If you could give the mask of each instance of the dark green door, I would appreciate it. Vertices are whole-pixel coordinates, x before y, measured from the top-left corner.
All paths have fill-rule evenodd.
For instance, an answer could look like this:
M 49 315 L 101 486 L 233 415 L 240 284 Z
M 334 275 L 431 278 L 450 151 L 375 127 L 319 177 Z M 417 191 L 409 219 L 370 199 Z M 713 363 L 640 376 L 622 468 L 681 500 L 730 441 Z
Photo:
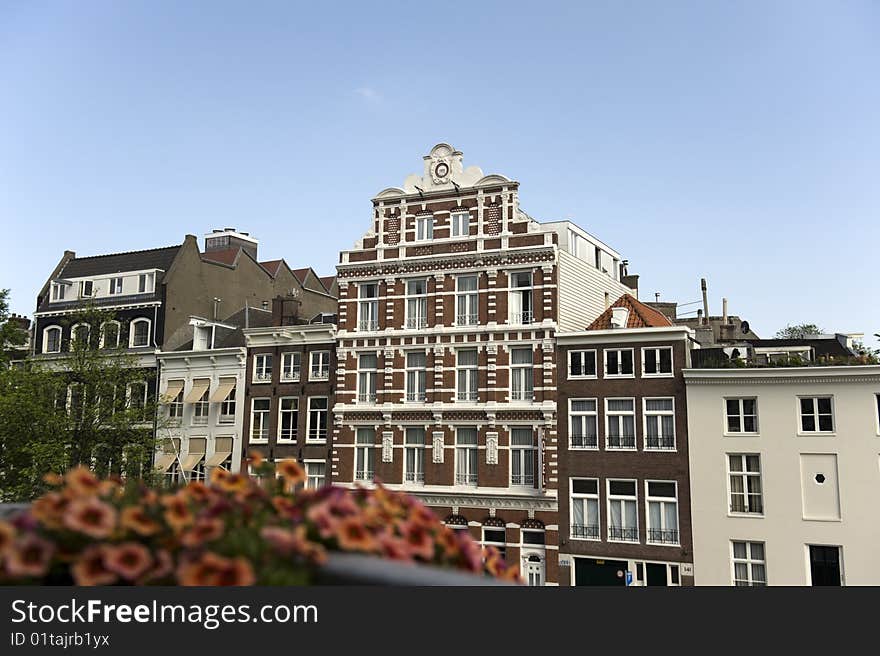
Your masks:
M 618 561 L 582 558 L 575 558 L 575 586 L 626 586 L 625 574 L 629 564 L 625 561 Z
M 835 546 L 822 546 L 812 545 L 809 547 L 810 553 L 811 581 L 813 586 L 841 586 L 841 581 L 840 570 L 839 547 Z
M 667 574 L 667 567 L 665 564 L 651 563 L 645 563 L 646 581 L 646 586 L 664 586 L 668 585 Z

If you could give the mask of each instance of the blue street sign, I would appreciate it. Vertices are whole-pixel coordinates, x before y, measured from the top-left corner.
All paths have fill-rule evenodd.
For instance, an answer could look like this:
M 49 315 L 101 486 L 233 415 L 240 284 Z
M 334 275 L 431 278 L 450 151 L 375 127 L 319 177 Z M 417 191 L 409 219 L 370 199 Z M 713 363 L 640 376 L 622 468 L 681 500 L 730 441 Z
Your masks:
M 627 570 L 625 575 L 626 581 L 626 585 L 629 586 L 632 584 L 632 572 Z

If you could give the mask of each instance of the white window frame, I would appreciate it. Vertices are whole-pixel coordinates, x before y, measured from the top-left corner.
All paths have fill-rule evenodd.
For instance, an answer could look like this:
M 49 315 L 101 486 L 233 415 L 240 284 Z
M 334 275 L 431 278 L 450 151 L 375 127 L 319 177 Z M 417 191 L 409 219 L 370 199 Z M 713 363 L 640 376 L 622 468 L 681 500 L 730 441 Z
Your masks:
M 58 325 L 51 325 L 43 328 L 43 353 L 61 353 L 62 349 L 63 331 L 62 327 Z M 58 330 L 57 349 L 53 350 L 49 350 L 49 342 L 48 333 L 53 330 Z
M 633 348 L 620 348 L 616 349 L 603 349 L 603 378 L 608 379 L 628 379 L 635 378 L 635 361 Z M 616 373 L 612 374 L 608 373 L 608 353 L 615 352 L 618 354 L 617 359 L 617 371 L 621 372 L 623 368 L 621 354 L 628 351 L 630 354 L 632 369 L 632 373 Z
M 172 420 L 182 420 L 184 411 L 183 397 L 184 389 L 182 386 L 181 388 L 175 397 L 168 401 L 168 418 Z
M 415 241 L 429 241 L 433 239 L 434 221 L 434 215 L 421 215 L 415 217 Z
M 427 430 L 421 426 L 408 426 L 404 430 L 403 484 L 408 485 L 424 485 L 425 481 L 425 469 L 424 465 L 425 461 L 426 441 Z M 410 431 L 421 431 L 421 441 L 416 438 L 411 438 Z M 412 461 L 414 466 L 410 468 L 410 453 L 412 453 Z
M 743 397 L 724 397 L 722 401 L 723 423 L 724 435 L 737 436 L 758 436 L 760 432 L 758 401 L 757 397 L 753 396 L 745 396 Z M 737 417 L 740 423 L 740 431 L 731 431 L 729 424 L 729 417 Z M 745 423 L 745 418 L 754 416 L 755 431 L 744 431 Z M 745 414 L 743 401 L 754 401 L 754 415 Z M 738 410 L 738 415 L 731 415 L 728 410 L 728 403 L 732 401 L 737 402 Z
M 77 341 L 77 331 L 84 326 L 86 330 L 85 345 L 87 349 L 90 342 L 91 334 L 91 326 L 87 323 L 81 322 L 71 326 L 70 330 L 70 334 L 71 346 Z
M 462 426 L 455 428 L 454 472 L 455 478 L 455 485 L 461 487 L 477 487 L 479 484 L 479 430 L 477 426 Z M 461 430 L 473 430 L 476 435 L 476 444 L 459 444 L 459 435 Z M 471 451 L 476 451 L 476 458 L 471 457 Z
M 568 410 L 569 422 L 568 426 L 569 440 L 569 448 L 573 450 L 598 450 L 599 446 L 598 419 L 598 399 L 594 397 L 592 398 L 572 398 L 568 400 Z M 594 445 L 590 446 L 585 446 L 575 445 L 573 441 L 575 420 L 582 424 L 586 423 L 591 416 L 595 427 Z M 586 401 L 592 402 L 594 406 L 594 411 L 574 410 L 573 405 L 576 402 L 584 402 Z M 584 441 L 586 441 L 586 431 L 584 431 Z
M 765 512 L 762 457 L 760 453 L 737 453 L 725 453 L 725 465 L 727 476 L 727 488 L 728 516 L 755 517 L 762 517 Z M 742 492 L 736 492 L 743 495 L 743 510 L 734 510 L 733 487 L 730 482 L 734 476 L 742 479 Z M 750 493 L 748 483 L 750 478 L 758 478 L 760 491 L 757 495 L 760 502 L 760 511 L 748 510 L 753 504 L 749 498 L 756 493 Z M 748 470 L 748 457 L 758 457 L 758 471 Z M 731 457 L 739 458 L 742 469 L 741 471 L 733 471 L 731 467 Z
M 539 473 L 537 471 L 537 448 L 534 431 L 531 426 L 509 426 L 509 479 L 511 487 L 518 488 L 535 489 Z M 529 445 L 513 445 L 514 431 L 529 431 Z M 519 461 L 520 474 L 519 479 L 515 479 L 514 464 Z M 525 468 L 527 463 L 529 452 L 531 456 L 531 472 L 526 472 Z
M 378 395 L 378 354 L 366 352 L 357 354 L 357 380 L 356 384 L 357 402 L 365 404 L 376 404 Z M 372 368 L 362 366 L 362 359 L 366 357 L 371 357 L 375 359 L 376 365 Z
M 363 332 L 378 331 L 379 321 L 379 281 L 373 282 L 366 282 L 358 284 L 357 326 L 357 330 Z M 364 290 L 371 286 L 375 286 L 375 296 L 364 296 Z M 366 308 L 366 314 L 373 315 L 371 318 L 364 318 Z
M 637 449 L 638 440 L 636 416 L 636 406 L 634 397 L 606 397 L 604 401 L 605 427 L 605 450 L 627 450 L 632 451 Z M 619 438 L 623 443 L 623 438 L 627 438 L 622 429 L 624 422 L 622 418 L 632 416 L 633 435 L 632 436 L 632 446 L 611 446 L 611 437 L 610 427 L 612 418 L 617 419 L 619 430 Z M 632 411 L 628 412 L 616 410 L 611 412 L 609 409 L 609 401 L 630 401 L 632 404 Z
M 143 387 L 143 397 L 140 399 L 142 403 L 141 410 L 145 410 L 148 402 L 149 394 L 149 387 L 146 381 L 134 381 L 126 384 L 126 409 L 132 409 L 133 407 L 132 402 L 134 398 L 133 391 L 133 387 Z M 141 418 L 141 423 L 142 423 L 148 420 L 144 414 Z
M 277 434 L 276 443 L 281 444 L 289 444 L 296 443 L 298 439 L 299 405 L 299 398 L 295 396 L 281 396 L 278 400 Z M 283 419 L 286 415 L 290 415 L 292 419 L 292 435 L 285 437 L 283 430 Z M 293 408 L 284 409 L 284 401 L 293 401 Z
M 636 543 L 640 542 L 639 536 L 638 497 L 638 483 L 636 479 L 614 478 L 610 478 L 606 480 L 606 507 L 608 530 L 608 542 Z M 611 509 L 612 503 L 616 501 L 621 502 L 633 502 L 632 506 L 635 519 L 635 526 L 626 526 L 626 522 L 620 527 L 616 527 L 622 530 L 635 531 L 635 539 L 628 539 L 625 537 L 612 537 L 612 531 L 614 528 L 611 523 L 613 515 Z M 628 495 L 611 494 L 611 484 L 614 482 L 623 482 L 632 483 L 634 492 L 632 496 Z M 625 504 L 622 508 L 621 516 L 623 517 L 626 506 Z
M 108 280 L 108 295 L 121 295 L 123 292 L 123 277 L 113 277 Z
M 122 330 L 121 322 L 114 320 L 108 320 L 101 324 L 100 329 L 99 348 L 103 349 L 108 348 L 117 348 L 120 342 Z M 106 339 L 106 327 L 110 325 L 115 325 L 116 329 L 116 343 L 108 346 Z
M 877 435 L 880 435 L 880 393 L 875 393 L 874 396 L 875 403 L 874 404 L 876 423 L 876 429 Z
M 404 353 L 405 373 L 405 402 L 422 403 L 426 400 L 427 380 L 427 356 L 424 351 L 408 351 Z M 424 360 L 424 365 L 420 367 L 414 367 L 410 365 L 410 355 L 420 355 Z
M 79 298 L 92 298 L 95 294 L 95 286 L 93 280 L 80 280 L 79 283 Z M 86 287 L 89 286 L 89 293 L 86 293 Z
M 675 451 L 677 447 L 675 397 L 643 397 L 643 406 L 642 410 L 643 422 L 643 450 L 648 451 Z M 658 437 L 661 445 L 657 446 L 649 446 L 649 433 L 648 428 L 649 420 L 654 420 L 657 425 L 658 431 Z M 672 401 L 672 410 L 647 410 L 648 401 Z M 672 417 L 672 431 L 671 436 L 667 436 L 663 432 L 663 423 L 660 418 L 664 416 Z M 671 446 L 662 444 L 668 437 L 671 437 Z
M 645 489 L 646 544 L 666 546 L 680 546 L 680 510 L 677 481 L 669 480 L 645 479 Z M 650 494 L 650 483 L 673 484 L 674 492 L 674 497 L 654 496 Z M 662 527 L 652 527 L 650 508 L 652 503 L 660 505 Z M 674 527 L 665 526 L 666 517 L 665 513 L 667 504 L 674 504 L 676 521 Z M 666 535 L 661 535 L 660 539 L 651 539 L 652 530 L 662 533 L 673 532 L 674 540 L 666 539 Z
M 310 364 L 309 371 L 309 381 L 325 381 L 329 380 L 330 374 L 330 350 L 312 350 L 309 355 Z M 317 355 L 317 364 L 316 362 Z
M 533 323 L 535 319 L 535 311 L 533 298 L 534 286 L 534 272 L 531 270 L 519 270 L 508 272 L 508 316 L 509 324 L 514 325 L 528 325 Z M 514 287 L 512 286 L 514 276 L 525 274 L 529 275 L 529 285 L 526 287 Z M 515 293 L 521 296 L 518 304 L 513 303 Z M 520 307 L 518 312 L 513 309 L 516 304 Z M 527 303 L 522 302 L 525 298 L 529 299 Z M 525 305 L 528 305 L 528 309 L 525 309 Z
M 327 434 L 330 430 L 329 411 L 330 413 L 329 398 L 326 396 L 317 395 L 319 396 L 311 396 L 307 397 L 307 412 L 306 443 L 325 443 L 327 439 Z M 323 412 L 325 419 L 324 436 L 312 437 L 312 426 L 313 412 L 317 417 Z M 326 404 L 325 408 L 312 409 L 312 400 L 324 400 Z
M 405 280 L 405 329 L 423 329 L 427 327 L 428 323 L 428 282 L 427 278 L 414 278 Z M 410 286 L 419 283 L 423 284 L 424 293 L 412 293 Z
M 376 432 L 375 428 L 369 427 L 358 427 L 355 431 L 354 466 L 354 481 L 365 482 L 371 482 L 375 479 L 376 441 Z M 360 434 L 367 431 L 372 432 L 372 440 L 369 442 L 367 437 Z
M 534 349 L 530 346 L 526 347 L 511 348 L 508 350 L 509 360 L 510 381 L 509 388 L 509 397 L 511 401 L 516 401 L 533 402 L 535 397 L 534 386 Z M 531 357 L 529 363 L 525 363 L 513 364 L 513 356 L 515 351 L 522 352 L 528 352 Z M 514 388 L 516 380 L 519 382 L 520 389 L 517 393 Z
M 460 326 L 477 325 L 479 322 L 479 276 L 475 274 L 468 274 L 456 276 L 455 306 L 456 316 L 454 326 Z M 465 279 L 472 279 L 476 282 L 474 290 L 464 290 L 460 289 L 460 282 Z
M 567 377 L 569 380 L 592 379 L 598 379 L 597 370 L 598 366 L 597 349 L 576 349 L 568 351 L 568 360 Z M 574 356 L 577 355 L 581 356 L 581 364 L 583 369 L 584 361 L 584 354 L 593 353 L 593 374 L 572 374 Z
M 303 462 L 306 478 L 305 483 L 305 489 L 319 489 L 327 484 L 327 464 L 325 460 L 310 459 L 306 459 Z M 309 469 L 319 465 L 323 470 L 320 475 L 314 474 Z M 321 484 L 316 484 L 318 480 Z
M 67 284 L 59 282 L 53 282 L 51 285 L 51 302 L 59 301 L 63 301 L 65 300 Z
M 601 541 L 602 537 L 601 528 L 601 508 L 599 479 L 594 477 L 570 477 L 569 482 L 569 537 L 574 540 Z M 596 510 L 597 524 L 593 526 L 588 524 L 576 524 L 574 510 L 575 500 L 581 500 L 585 503 L 584 514 L 585 521 L 588 515 L 585 502 L 594 502 Z M 595 493 L 574 491 L 574 481 L 592 481 L 595 485 Z M 574 526 L 583 526 L 585 530 L 577 531 Z M 576 535 L 579 531 L 583 535 Z
M 480 544 L 483 546 L 493 546 L 498 550 L 502 560 L 506 561 L 507 551 L 507 544 L 506 526 L 487 526 L 485 525 L 481 527 L 481 539 Z M 491 531 L 498 531 L 504 534 L 504 541 L 492 540 L 487 540 L 486 535 L 486 530 Z
M 141 317 L 132 320 L 129 325 L 129 348 L 141 348 L 150 346 L 150 338 L 152 327 L 152 323 L 149 318 Z M 136 326 L 144 322 L 147 326 L 147 337 L 146 344 L 142 345 L 136 345 L 135 342 L 136 330 L 137 330 Z
M 210 411 L 210 387 L 207 387 L 200 398 L 193 403 L 193 409 L 191 417 L 191 424 L 195 426 L 204 426 L 209 423 Z
M 272 381 L 274 362 L 273 353 L 258 353 L 253 355 L 252 383 L 257 384 L 270 384 Z
M 816 395 L 797 395 L 798 435 L 805 435 L 810 436 L 814 435 L 831 436 L 836 434 L 835 405 L 835 400 L 833 395 L 829 394 L 820 394 Z M 831 430 L 820 430 L 820 417 L 828 416 L 825 413 L 819 414 L 818 401 L 821 399 L 828 399 L 831 407 Z M 803 418 L 806 416 L 812 416 L 814 420 L 816 429 L 809 431 L 803 429 Z M 802 400 L 812 400 L 812 415 L 804 415 L 802 411 Z
M 479 397 L 479 348 L 463 348 L 456 350 L 456 361 L 455 370 L 456 374 L 455 397 L 457 402 L 469 402 L 474 403 L 478 401 Z M 476 363 L 473 365 L 462 365 L 460 362 L 460 354 L 465 351 L 476 353 Z M 462 372 L 467 372 L 464 380 L 468 383 L 463 390 L 460 385 Z
M 465 237 L 469 236 L 470 220 L 470 211 L 456 210 L 451 212 L 450 217 L 451 233 L 450 231 L 451 237 Z
M 731 567 L 731 586 L 753 587 L 756 586 L 762 587 L 767 586 L 768 571 L 767 566 L 767 547 L 766 542 L 756 540 L 739 539 L 739 540 L 729 540 L 730 559 Z M 736 572 L 736 564 L 746 565 L 747 579 L 738 579 Z M 740 558 L 735 555 L 735 543 L 740 543 L 745 545 L 746 554 L 745 558 Z M 763 551 L 763 559 L 756 558 L 752 554 L 752 544 L 762 545 Z M 754 569 L 755 564 L 763 567 L 764 578 L 761 581 L 754 576 Z
M 674 377 L 675 366 L 674 357 L 674 349 L 670 346 L 658 346 L 654 347 L 641 347 L 641 373 L 642 377 L 651 378 L 655 378 Z M 647 354 L 651 351 L 656 351 L 656 363 L 657 373 L 646 373 Z M 670 356 L 670 370 L 667 372 L 660 372 L 660 351 L 668 351 Z
M 281 363 L 280 382 L 299 382 L 301 375 L 301 352 L 285 352 L 281 354 Z
M 149 272 L 145 273 L 138 274 L 138 294 L 152 293 L 155 288 L 154 284 L 155 280 L 155 273 Z
M 268 443 L 270 427 L 271 403 L 271 398 L 267 397 L 260 397 L 256 398 L 252 398 L 250 423 L 248 439 L 250 443 Z M 259 401 L 264 401 L 268 403 L 268 407 L 264 410 L 256 411 L 256 403 Z M 260 436 L 255 438 L 255 433 L 257 413 L 259 411 L 260 423 Z
M 218 424 L 228 424 L 235 423 L 237 387 L 237 385 L 231 389 L 224 400 L 220 402 L 219 407 Z

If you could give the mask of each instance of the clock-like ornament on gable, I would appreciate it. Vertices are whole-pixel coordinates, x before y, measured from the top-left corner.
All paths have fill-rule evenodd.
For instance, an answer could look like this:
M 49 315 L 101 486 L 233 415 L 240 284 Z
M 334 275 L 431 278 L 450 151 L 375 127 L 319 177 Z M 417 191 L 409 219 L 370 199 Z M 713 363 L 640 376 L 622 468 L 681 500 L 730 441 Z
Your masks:
M 435 167 L 434 172 L 436 178 L 441 179 L 446 178 L 449 173 L 449 165 L 445 162 L 439 162 Z

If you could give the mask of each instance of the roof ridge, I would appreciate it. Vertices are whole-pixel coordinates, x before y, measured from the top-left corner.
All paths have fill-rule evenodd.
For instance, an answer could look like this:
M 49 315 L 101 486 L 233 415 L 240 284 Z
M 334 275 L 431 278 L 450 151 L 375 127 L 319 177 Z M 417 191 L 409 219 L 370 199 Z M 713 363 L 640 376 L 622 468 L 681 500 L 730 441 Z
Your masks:
M 116 256 L 136 254 L 154 251 L 165 250 L 169 250 L 175 248 L 180 248 L 180 243 L 175 245 L 129 251 L 125 251 L 85 256 L 76 256 L 71 260 L 82 260 Z

